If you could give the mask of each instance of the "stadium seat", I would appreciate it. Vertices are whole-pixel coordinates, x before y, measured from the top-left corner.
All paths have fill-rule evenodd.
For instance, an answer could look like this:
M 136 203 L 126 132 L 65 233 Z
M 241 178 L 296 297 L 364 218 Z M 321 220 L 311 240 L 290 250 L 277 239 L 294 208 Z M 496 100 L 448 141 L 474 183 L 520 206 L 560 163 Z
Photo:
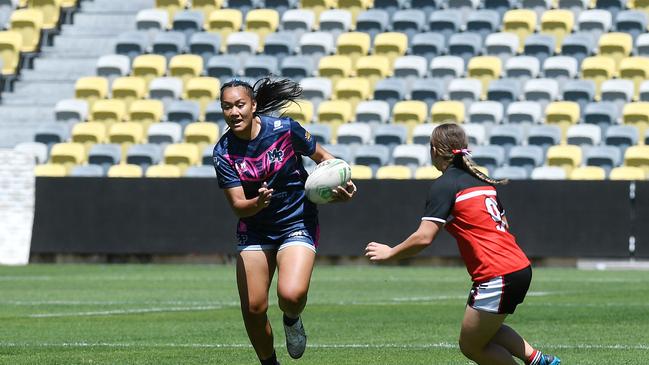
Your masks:
M 59 24 L 61 12 L 61 1 L 51 0 L 28 0 L 28 5 L 29 9 L 40 10 L 42 13 L 43 18 L 42 29 L 46 30 L 50 30 L 56 28 Z
M 373 177 L 373 172 L 371 167 L 363 165 L 355 165 L 353 164 L 349 167 L 351 167 L 352 174 L 355 180 L 363 180 L 372 179 Z
M 619 109 L 617 105 L 609 102 L 601 102 L 599 103 L 588 103 L 583 114 L 583 122 L 587 124 L 592 124 L 600 126 L 604 130 L 610 126 L 618 122 L 619 114 Z
M 610 31 L 612 26 L 612 14 L 606 10 L 598 9 L 591 9 L 580 12 L 577 20 L 579 31 L 590 35 L 594 39 L 598 39 L 602 34 Z
M 84 123 L 78 123 L 73 126 L 72 132 L 72 136 L 71 141 L 76 143 L 80 143 L 84 145 L 87 151 L 89 150 L 91 145 L 99 143 L 105 143 L 106 139 L 107 132 L 106 127 L 103 123 L 97 122 L 86 122 Z
M 121 77 L 114 80 L 112 86 L 112 96 L 113 100 L 120 100 L 124 102 L 127 110 L 132 102 L 135 100 L 141 99 L 145 97 L 147 93 L 147 81 L 143 78 L 132 76 L 128 76 L 126 77 Z
M 530 175 L 533 169 L 542 165 L 543 165 L 545 159 L 543 147 L 535 145 L 528 145 L 526 146 L 514 146 L 509 150 L 508 165 L 514 167 L 518 167 L 522 168 L 526 171 L 526 175 Z
M 542 109 L 540 104 L 533 102 L 522 101 L 520 102 L 513 102 L 508 105 L 507 110 L 507 119 L 508 123 L 520 123 L 535 124 L 540 122 L 542 113 Z
M 167 121 L 172 122 L 178 123 L 183 126 L 185 126 L 189 123 L 201 120 L 200 119 L 201 114 L 200 105 L 196 102 L 187 100 L 183 101 L 174 101 L 169 104 L 166 110 L 167 116 Z
M 47 163 L 45 164 L 39 164 L 34 167 L 34 175 L 37 177 L 64 177 L 68 175 L 68 171 L 65 166 L 60 164 Z
M 601 88 L 601 95 L 600 99 L 604 102 L 609 102 L 615 105 L 615 109 L 620 109 L 627 103 L 632 101 L 634 94 L 634 89 L 633 80 L 615 79 L 613 80 L 607 80 L 602 83 Z
M 317 114 L 318 114 L 317 120 L 321 123 L 330 123 L 339 124 L 346 123 L 352 120 L 353 116 L 353 109 L 352 104 L 344 100 L 336 100 L 334 101 L 324 101 L 319 105 Z
M 466 62 L 480 53 L 482 49 L 482 38 L 480 34 L 467 32 L 465 33 L 458 33 L 451 36 L 448 43 L 448 54 L 460 57 Z
M 182 128 L 180 124 L 169 122 L 163 122 L 152 124 L 149 128 L 147 134 L 147 139 L 149 143 L 161 144 L 176 143 L 180 142 L 182 133 Z
M 485 54 L 499 57 L 502 61 L 506 61 L 510 57 L 514 56 L 518 53 L 519 43 L 519 39 L 517 35 L 513 33 L 502 32 L 498 33 L 493 33 L 487 36 L 485 43 Z
M 151 82 L 154 78 L 161 77 L 166 73 L 166 68 L 167 61 L 164 56 L 155 54 L 139 55 L 133 61 L 132 67 L 133 69 L 133 76 L 144 78 L 147 82 Z
M 574 25 L 574 16 L 572 12 L 568 10 L 557 9 L 544 12 L 541 18 L 541 32 L 553 36 L 555 41 L 555 52 L 560 52 L 563 40 L 566 36 L 572 32 Z
M 562 138 L 562 131 L 558 126 L 554 125 L 532 125 L 529 130 L 527 137 L 528 145 L 533 145 L 540 146 L 546 149 L 550 146 L 556 145 L 560 143 Z
M 184 52 L 187 45 L 187 39 L 184 33 L 176 31 L 171 31 L 169 32 L 162 32 L 156 33 L 152 43 L 152 53 L 163 56 L 168 61 L 172 58 Z
M 412 179 L 412 169 L 406 166 L 394 165 L 388 165 L 386 166 L 382 166 L 377 169 L 376 173 L 375 178 L 380 179 L 393 179 L 397 180 Z
M 199 149 L 203 150 L 207 145 L 213 145 L 217 142 L 219 134 L 219 130 L 218 125 L 212 123 L 198 122 L 188 124 L 184 131 L 184 141 L 187 143 L 192 143 L 198 145 Z
M 153 33 L 166 30 L 169 26 L 169 16 L 167 12 L 161 9 L 151 8 L 153 9 L 143 9 L 138 12 L 136 16 L 136 29 L 139 31 L 149 31 Z
M 568 128 L 579 121 L 580 117 L 580 108 L 578 103 L 567 101 L 563 101 L 559 102 L 553 102 L 548 104 L 545 110 L 546 123 L 551 124 L 555 124 L 561 128 L 563 137 L 565 136 Z
M 298 82 L 304 78 L 310 77 L 314 74 L 315 66 L 314 60 L 308 56 L 291 56 L 283 58 L 281 66 L 281 74 L 286 77 L 288 77 Z
M 496 101 L 502 104 L 504 108 L 507 108 L 510 103 L 519 100 L 521 92 L 520 89 L 520 83 L 515 79 L 498 79 L 490 82 L 487 90 L 486 99 L 490 101 Z
M 567 143 L 571 145 L 588 146 L 595 146 L 599 145 L 602 139 L 602 132 L 600 127 L 596 125 L 590 124 L 577 124 L 569 127 L 566 135 Z
M 503 165 L 505 161 L 506 152 L 504 147 L 495 145 L 488 145 L 484 146 L 471 146 L 471 157 L 474 162 L 479 165 L 487 169 L 490 174 L 497 168 Z
M 336 47 L 336 53 L 339 55 L 345 55 L 350 57 L 352 61 L 352 65 L 355 65 L 356 60 L 360 57 L 368 54 L 370 47 L 370 37 L 367 33 L 357 32 L 346 32 L 348 33 L 343 33 L 338 37 Z
M 546 59 L 543 63 L 543 75 L 547 78 L 552 78 L 558 81 L 561 86 L 567 81 L 576 77 L 578 69 L 578 64 L 575 58 L 567 56 L 554 56 Z
M 642 168 L 647 176 L 649 176 L 649 146 L 642 145 L 640 146 L 631 146 L 627 148 L 624 154 L 624 165 L 632 167 L 638 167 Z
M 468 122 L 475 124 L 489 123 L 494 124 L 501 123 L 503 120 L 504 109 L 502 104 L 498 102 L 492 101 L 479 101 L 471 104 L 468 111 Z
M 142 143 L 144 140 L 144 127 L 142 124 L 133 122 L 124 122 L 122 123 L 116 123 L 111 125 L 109 129 L 109 136 L 108 138 L 110 143 L 121 144 L 124 152 L 125 152 L 129 145 L 132 144 Z
M 70 172 L 73 166 L 85 163 L 87 158 L 87 153 L 83 144 L 79 143 L 58 143 L 53 145 L 50 154 L 50 163 L 64 166 L 66 170 L 66 175 Z
M 118 54 L 127 56 L 131 59 L 133 59 L 137 56 L 146 52 L 149 46 L 150 42 L 148 34 L 146 32 L 138 31 L 132 31 L 119 34 L 116 41 L 115 48 L 115 53 Z
M 287 31 L 295 33 L 298 37 L 305 33 L 313 31 L 316 20 L 315 14 L 312 10 L 306 9 L 289 9 L 282 14 L 281 23 L 281 30 Z
M 339 145 L 323 144 L 323 148 L 329 152 L 335 157 L 343 160 L 351 164 L 353 157 L 352 148 L 347 145 Z M 354 174 L 354 180 L 356 177 Z
M 20 59 L 20 54 L 22 47 L 22 34 L 16 31 L 0 31 L 0 64 L 1 76 L 7 77 L 16 75 L 18 71 L 18 67 Z
M 378 168 L 382 166 L 387 165 L 390 159 L 390 152 L 389 147 L 382 145 L 361 145 L 356 150 L 353 162 L 356 165 L 362 165 L 369 166 L 372 170 L 374 174 Z M 353 169 L 352 171 L 352 175 L 355 177 Z
M 631 125 L 635 126 L 638 130 L 640 136 L 644 135 L 649 126 L 649 102 L 633 102 L 625 105 L 622 112 L 622 116 L 624 124 Z
M 121 146 L 117 144 L 94 144 L 90 149 L 88 155 L 88 162 L 89 164 L 101 167 L 101 175 L 107 174 L 107 172 L 112 165 L 120 164 L 121 158 L 122 153 Z
M 640 34 L 645 33 L 647 29 L 647 25 L 648 21 L 646 12 L 635 10 L 625 10 L 627 11 L 622 11 L 617 14 L 615 24 L 615 28 L 617 32 L 626 33 L 631 35 L 633 39 L 636 39 Z
M 525 169 L 521 167 L 513 166 L 501 166 L 503 167 L 496 168 L 492 174 L 492 178 L 496 179 L 517 180 L 525 180 L 529 178 L 530 173 Z
M 263 51 L 263 44 L 262 40 L 258 34 L 253 32 L 233 32 L 228 35 L 226 39 L 226 50 L 228 54 L 237 55 L 241 57 L 246 57 L 254 54 Z
M 378 100 L 386 101 L 392 107 L 399 101 L 405 99 L 406 89 L 406 84 L 404 80 L 398 79 L 385 79 L 377 82 L 374 88 L 373 99 Z
M 525 55 L 537 58 L 539 62 L 543 62 L 554 54 L 556 47 L 556 42 L 554 37 L 550 35 L 546 34 L 530 34 L 525 40 L 523 52 Z
M 297 103 L 292 103 L 287 107 L 283 113 L 283 115 L 291 118 L 303 124 L 312 122 L 314 113 L 314 105 L 310 101 L 306 100 L 302 100 Z
M 160 77 L 152 80 L 149 85 L 149 98 L 160 100 L 166 103 L 170 102 L 172 100 L 178 99 L 182 96 L 183 86 L 182 80 L 178 78 L 172 77 Z
M 609 175 L 609 180 L 646 180 L 647 176 L 644 169 L 637 167 L 622 166 L 618 167 L 612 169 Z
M 412 54 L 425 57 L 429 63 L 436 57 L 446 53 L 446 41 L 443 35 L 433 32 L 425 32 L 423 33 L 418 33 L 410 38 L 410 48 Z
M 383 124 L 387 123 L 390 116 L 390 106 L 387 102 L 380 100 L 371 100 L 367 101 L 363 101 L 358 104 L 356 108 L 355 115 L 355 121 L 363 123 L 374 123 Z
M 169 75 L 173 77 L 177 77 L 184 81 L 182 82 L 185 84 L 192 78 L 200 76 L 202 72 L 203 68 L 203 61 L 201 57 L 197 55 L 192 55 L 188 54 L 186 55 L 179 55 L 175 56 L 170 60 L 169 65 Z
M 350 77 L 353 72 L 353 66 L 354 62 L 351 57 L 340 55 L 324 56 L 320 59 L 318 67 L 318 75 L 321 77 L 326 77 L 332 80 L 334 88 L 339 79 Z
M 48 155 L 48 148 L 46 144 L 38 142 L 27 141 L 16 144 L 13 149 L 14 151 L 22 153 L 31 156 L 36 164 L 41 164 L 46 163 Z
M 239 56 L 233 55 L 217 55 L 212 57 L 208 61 L 206 71 L 208 76 L 220 79 L 222 83 L 226 82 L 240 74 L 242 66 Z
M 630 34 L 615 32 L 613 33 L 607 33 L 602 35 L 599 39 L 598 48 L 600 56 L 612 58 L 615 62 L 616 67 L 619 66 L 622 59 L 629 56 L 633 48 L 633 39 Z
M 534 180 L 565 180 L 568 175 L 564 169 L 560 167 L 556 166 L 541 166 L 536 168 L 532 171 L 531 178 Z
M 431 121 L 434 123 L 444 123 L 446 122 L 463 123 L 465 118 L 465 111 L 464 104 L 460 102 L 454 101 L 440 101 L 435 103 L 431 109 Z
M 164 151 L 164 156 L 163 160 L 164 164 L 173 165 L 177 166 L 180 170 L 181 175 L 187 167 L 198 165 L 200 160 L 200 148 L 194 144 L 188 143 L 178 143 L 176 144 L 171 144 L 166 147 Z
M 104 99 L 108 94 L 108 79 L 101 77 L 82 77 L 77 80 L 75 84 L 75 97 L 86 101 L 91 108 L 95 102 L 100 99 Z
M 623 152 L 627 147 L 638 144 L 639 138 L 639 133 L 638 129 L 634 126 L 630 125 L 612 125 L 606 129 L 605 134 L 605 145 L 615 146 L 619 147 Z
M 412 101 L 400 101 L 395 104 L 392 111 L 392 116 L 394 123 L 403 123 L 407 125 L 410 130 L 417 124 L 424 123 L 427 117 L 428 107 L 423 101 L 410 100 Z
M 129 147 L 127 151 L 126 158 L 126 163 L 131 165 L 135 165 L 139 166 L 142 170 L 146 170 L 149 166 L 159 164 L 162 158 L 162 149 L 160 145 L 156 144 L 134 144 Z
M 127 116 L 127 109 L 126 104 L 124 101 L 116 99 L 105 99 L 96 101 L 92 106 L 90 110 L 89 121 L 93 121 L 105 123 L 108 127 L 112 124 L 124 121 Z
M 221 106 L 219 101 L 214 101 L 207 105 L 205 112 L 205 121 L 217 124 L 220 126 L 222 131 L 225 132 L 226 124 Z
M 369 124 L 365 123 L 348 123 L 340 126 L 337 131 L 337 144 L 369 144 L 370 140 L 371 140 L 372 130 Z
M 298 41 L 294 33 L 285 31 L 268 34 L 265 39 L 263 53 L 275 57 L 279 60 L 292 55 L 297 47 Z
M 374 54 L 386 56 L 390 60 L 391 66 L 397 57 L 405 55 L 408 48 L 408 39 L 405 34 L 396 32 L 387 32 L 385 33 L 381 33 L 376 36 L 374 40 Z
M 183 177 L 201 178 L 216 178 L 216 170 L 211 166 L 189 166 L 185 171 Z
M 308 77 L 304 78 L 300 81 L 300 85 L 303 90 L 303 97 L 311 101 L 315 106 L 324 100 L 330 99 L 332 93 L 333 85 L 331 80 L 327 78 L 321 77 Z
M 413 170 L 418 167 L 427 165 L 430 161 L 430 149 L 428 146 L 416 144 L 403 144 L 395 146 L 395 147 L 392 153 L 393 163 L 395 165 L 404 165 L 409 167 Z
M 388 29 L 389 25 L 390 15 L 385 9 L 369 9 L 359 13 L 356 19 L 355 30 L 361 32 L 368 33 L 373 41 L 377 34 L 384 32 Z
M 578 167 L 573 170 L 572 171 L 569 176 L 570 180 L 606 180 L 606 172 L 603 168 L 595 166 L 581 166 L 583 167 Z
M 329 144 L 332 140 L 332 129 L 330 125 L 326 124 L 313 123 L 309 124 L 302 125 L 312 136 L 318 143 L 323 144 Z M 336 146 L 344 146 L 342 145 L 333 145 Z
M 528 80 L 525 84 L 523 92 L 526 101 L 533 101 L 539 103 L 543 107 L 544 107 L 558 98 L 559 92 L 559 84 L 556 80 L 544 78 L 545 79 L 534 79 Z
M 417 100 L 425 102 L 429 108 L 436 102 L 443 99 L 445 96 L 445 88 L 444 81 L 437 79 L 423 78 L 413 80 L 410 86 L 410 100 Z
M 392 76 L 391 60 L 387 57 L 382 55 L 372 55 L 370 56 L 363 56 L 358 59 L 356 63 L 356 75 L 359 77 L 364 78 L 370 81 L 370 86 L 373 87 L 379 79 L 383 79 L 389 76 Z
M 410 7 L 413 8 L 420 9 L 426 13 L 427 15 L 431 15 L 432 12 L 443 7 L 443 2 L 440 0 L 435 0 L 431 1 L 427 0 L 410 0 Z
M 351 78 L 345 78 L 341 79 L 335 84 L 334 91 L 335 100 L 344 100 L 350 103 L 354 111 L 358 103 L 364 100 L 368 100 L 372 92 L 372 86 L 369 79 L 361 77 L 355 77 Z
M 325 32 L 312 32 L 308 33 L 304 33 L 301 37 L 299 42 L 300 46 L 300 54 L 310 56 L 315 58 L 319 58 L 333 53 L 335 49 L 335 40 L 332 34 Z
M 198 102 L 202 114 L 204 114 L 205 109 L 208 104 L 219 97 L 220 89 L 221 85 L 218 79 L 211 77 L 197 77 L 188 79 L 185 90 L 185 99 Z
M 374 144 L 385 145 L 391 147 L 398 145 L 405 144 L 407 140 L 408 132 L 407 128 L 405 126 L 398 124 L 387 124 L 383 125 L 380 125 L 374 128 Z
M 579 64 L 594 51 L 595 43 L 593 36 L 591 34 L 580 32 L 574 33 L 564 38 L 561 50 L 561 54 L 564 56 L 569 56 L 575 58 Z
M 459 79 L 455 79 L 450 82 L 447 90 L 449 99 L 462 102 L 465 106 L 465 110 L 474 102 L 480 99 L 482 94 L 482 84 L 479 79 L 469 78 L 461 78 Z
M 246 32 L 253 32 L 258 34 L 260 39 L 264 39 L 268 34 L 276 32 L 279 26 L 280 15 L 275 9 L 255 9 L 250 11 L 246 14 L 245 27 Z
M 645 56 L 649 55 L 649 33 L 644 33 L 639 35 L 636 39 L 635 44 L 635 52 L 636 52 L 638 56 Z
M 580 110 L 584 108 L 589 103 L 595 99 L 596 93 L 596 83 L 592 80 L 570 80 L 565 83 L 563 87 L 563 100 L 566 101 L 576 102 L 580 106 Z
M 619 66 L 619 78 L 631 80 L 633 84 L 632 94 L 634 99 L 638 99 L 640 92 L 640 86 L 649 76 L 649 59 L 642 57 L 629 57 L 621 59 Z
M 503 19 L 503 31 L 506 32 L 515 34 L 518 36 L 519 42 L 518 48 L 519 52 L 523 52 L 525 38 L 536 30 L 537 16 L 534 11 L 527 9 L 514 9 L 505 13 Z
M 439 124 L 429 123 L 424 124 L 420 124 L 415 127 L 412 134 L 412 143 L 417 144 L 421 144 L 429 146 L 432 133 L 434 129 Z
M 222 46 L 221 43 L 221 39 L 219 34 L 212 33 L 206 32 L 195 32 L 191 37 L 189 41 L 189 53 L 200 55 L 203 59 L 204 66 L 207 65 L 210 58 L 214 56 L 219 54 Z
M 127 164 L 121 164 L 115 165 L 110 167 L 106 175 L 111 178 L 139 178 L 143 176 L 143 171 L 141 167 L 137 165 Z
M 199 11 L 188 10 L 184 10 L 176 13 L 173 19 L 172 29 L 185 35 L 186 39 L 189 40 L 194 33 L 200 32 L 203 30 L 203 26 L 205 22 L 203 12 Z
M 97 76 L 101 77 L 105 77 L 109 79 L 113 79 L 117 77 L 126 76 L 131 72 L 131 60 L 127 56 L 121 55 L 104 55 L 97 60 L 96 71 Z
M 414 178 L 420 180 L 432 180 L 437 178 L 441 176 L 443 174 L 433 166 L 423 166 L 418 168 L 415 171 Z
M 466 24 L 466 31 L 480 34 L 481 38 L 484 40 L 488 35 L 497 31 L 500 25 L 500 16 L 498 12 L 490 9 L 482 9 L 469 12 Z
M 426 76 L 428 67 L 428 62 L 424 57 L 420 56 L 402 56 L 395 59 L 394 64 L 394 76 L 400 78 L 407 78 L 411 79 L 416 78 L 422 78 Z
M 142 123 L 145 127 L 145 129 L 152 123 L 160 122 L 164 113 L 164 107 L 161 101 L 153 99 L 146 99 L 144 100 L 137 100 L 132 103 L 128 111 L 128 120 L 133 122 Z
M 34 142 L 42 143 L 50 147 L 54 144 L 63 142 L 67 141 L 70 135 L 70 129 L 67 124 L 55 122 L 57 123 L 39 123 L 34 134 Z
M 43 29 L 44 21 L 43 12 L 38 9 L 28 8 L 14 10 L 10 18 L 10 23 L 9 30 L 19 32 L 22 37 L 22 46 L 20 51 L 28 53 L 33 52 L 39 52 L 41 41 L 41 30 Z
M 186 8 L 188 4 L 188 0 L 155 0 L 155 7 L 159 9 L 164 10 L 168 13 L 169 19 L 173 19 L 176 12 Z
M 581 165 L 582 161 L 582 150 L 579 146 L 565 145 L 556 145 L 548 148 L 546 156 L 548 165 L 551 166 L 562 167 L 568 177 L 573 169 Z
M 59 122 L 70 122 L 74 123 L 78 122 L 82 122 L 86 120 L 88 115 L 88 104 L 85 100 L 75 99 L 65 99 L 58 101 L 54 108 L 55 120 Z
M 454 9 L 447 9 L 445 10 L 441 10 L 431 13 L 429 18 L 428 25 L 429 31 L 443 35 L 447 42 L 452 35 L 460 31 L 463 21 L 461 11 Z
M 500 77 L 502 70 L 502 63 L 499 58 L 490 56 L 481 56 L 477 57 L 474 57 L 469 61 L 467 69 L 469 77 L 480 80 L 482 85 L 483 95 L 481 96 L 485 97 L 487 92 L 488 86 L 491 81 Z
M 619 148 L 612 146 L 592 146 L 584 150 L 584 163 L 588 166 L 596 166 L 605 169 L 608 173 L 614 168 L 621 165 L 622 159 L 622 155 Z
M 524 56 L 517 56 L 508 59 L 505 65 L 505 73 L 506 77 L 511 78 L 517 79 L 524 81 L 537 78 L 540 72 L 540 63 L 538 57 Z
M 225 51 L 225 41 L 231 33 L 240 31 L 243 23 L 243 13 L 238 9 L 231 9 L 218 9 L 211 12 L 208 19 L 207 31 L 220 34 L 221 43 L 222 51 Z
M 145 173 L 145 177 L 150 178 L 180 178 L 183 174 L 186 169 L 179 166 L 174 165 L 170 164 L 160 164 L 156 165 L 153 165 L 147 168 Z
M 88 165 L 82 165 L 73 167 L 68 176 L 73 177 L 101 177 L 105 176 L 104 168 L 98 165 L 90 164 Z
M 391 23 L 393 32 L 402 32 L 407 35 L 408 39 L 412 40 L 416 34 L 424 32 L 426 27 L 426 13 L 419 9 L 402 9 L 400 10 L 396 10 L 392 12 L 392 19 Z
M 468 140 L 469 145 L 484 145 L 487 138 L 487 129 L 484 124 L 463 123 L 462 127 L 464 130 Z
M 461 57 L 453 56 L 440 56 L 432 59 L 430 64 L 431 76 L 434 78 L 440 78 L 449 81 L 454 78 L 462 77 L 465 72 L 465 63 Z
M 525 132 L 524 130 L 524 126 L 520 124 L 505 124 L 493 126 L 490 131 L 489 144 L 503 146 L 507 152 L 514 146 L 522 144 L 524 137 Z

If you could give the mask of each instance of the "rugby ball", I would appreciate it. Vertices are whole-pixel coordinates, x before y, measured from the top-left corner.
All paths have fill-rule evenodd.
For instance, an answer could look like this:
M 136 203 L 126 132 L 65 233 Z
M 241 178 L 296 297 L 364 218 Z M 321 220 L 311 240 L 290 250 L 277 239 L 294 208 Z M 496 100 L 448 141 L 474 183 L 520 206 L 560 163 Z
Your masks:
M 346 183 L 351 180 L 351 168 L 344 160 L 338 159 L 332 159 L 324 161 L 317 165 L 315 169 L 308 177 L 305 184 L 305 189 L 308 199 L 314 203 L 319 204 L 326 204 L 334 199 L 333 189 L 339 186 L 346 186 Z

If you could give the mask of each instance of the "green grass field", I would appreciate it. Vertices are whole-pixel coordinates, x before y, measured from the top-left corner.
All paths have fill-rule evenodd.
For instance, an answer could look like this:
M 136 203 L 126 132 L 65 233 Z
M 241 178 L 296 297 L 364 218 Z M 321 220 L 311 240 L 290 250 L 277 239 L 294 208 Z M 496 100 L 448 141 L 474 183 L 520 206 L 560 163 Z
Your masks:
M 256 364 L 256 357 L 248 342 L 240 316 L 232 266 L 180 265 L 32 265 L 25 267 L 0 267 L 0 364 Z M 463 268 L 418 268 L 358 266 L 318 266 L 315 271 L 308 305 L 303 317 L 309 337 L 309 346 L 302 360 L 294 361 L 286 354 L 280 314 L 273 291 L 270 312 L 280 361 L 285 364 L 472 364 L 461 355 L 456 342 L 469 284 L 468 276 Z M 561 356 L 564 364 L 649 364 L 649 276 L 648 272 L 582 271 L 571 269 L 536 269 L 527 300 L 507 322 L 541 349 Z

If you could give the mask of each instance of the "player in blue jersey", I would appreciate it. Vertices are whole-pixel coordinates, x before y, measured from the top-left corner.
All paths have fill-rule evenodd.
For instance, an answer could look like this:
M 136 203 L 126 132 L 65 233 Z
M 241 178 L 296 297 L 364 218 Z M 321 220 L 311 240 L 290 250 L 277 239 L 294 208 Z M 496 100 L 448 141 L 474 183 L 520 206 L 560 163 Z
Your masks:
M 277 292 L 285 329 L 287 350 L 292 358 L 301 358 L 306 346 L 306 336 L 300 316 L 305 306 L 318 242 L 319 231 L 316 205 L 306 198 L 304 185 L 308 175 L 302 164 L 302 156 L 307 156 L 317 163 L 334 157 L 320 146 L 300 124 L 290 118 L 280 118 L 269 116 L 301 97 L 302 90 L 298 84 L 290 80 L 263 78 L 253 86 L 241 80 L 226 82 L 221 89 L 221 106 L 229 129 L 215 146 L 213 156 L 219 187 L 223 189 L 235 214 L 240 218 L 237 229 L 238 244 L 237 277 L 242 314 L 249 338 L 262 364 L 278 364 L 273 342 L 273 333 L 267 314 L 269 289 L 276 267 L 278 272 Z M 346 186 L 333 189 L 337 201 L 347 201 L 353 197 L 356 187 L 351 182 Z

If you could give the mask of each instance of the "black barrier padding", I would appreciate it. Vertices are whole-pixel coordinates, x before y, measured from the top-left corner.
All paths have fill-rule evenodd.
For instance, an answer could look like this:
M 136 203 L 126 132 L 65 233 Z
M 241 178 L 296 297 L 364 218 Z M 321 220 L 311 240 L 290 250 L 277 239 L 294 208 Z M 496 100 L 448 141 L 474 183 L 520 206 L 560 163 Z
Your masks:
M 635 253 L 637 257 L 645 258 L 649 258 L 649 182 L 636 182 L 636 198 L 635 202 L 636 212 L 634 226 L 634 234 L 636 238 L 636 251 Z
M 628 188 L 628 182 L 612 181 L 512 181 L 508 184 L 498 188 L 500 200 L 505 207 L 511 231 L 516 237 L 519 244 L 529 257 L 628 257 L 628 238 L 630 230 L 630 206 Z
M 118 254 L 152 254 L 231 253 L 235 251 L 235 237 L 236 219 L 215 179 L 118 179 L 96 178 L 37 178 L 35 219 L 32 242 L 32 253 Z M 530 257 L 626 257 L 630 227 L 630 204 L 628 198 L 628 182 L 534 181 L 515 181 L 498 189 L 512 228 L 520 244 Z M 323 255 L 362 255 L 365 245 L 371 240 L 392 244 L 400 242 L 417 229 L 420 222 L 430 181 L 405 181 L 356 181 L 359 188 L 358 196 L 349 203 L 320 206 L 321 239 L 319 252 Z M 454 240 L 444 231 L 430 247 L 420 254 L 427 256 L 458 256 L 458 251 Z

